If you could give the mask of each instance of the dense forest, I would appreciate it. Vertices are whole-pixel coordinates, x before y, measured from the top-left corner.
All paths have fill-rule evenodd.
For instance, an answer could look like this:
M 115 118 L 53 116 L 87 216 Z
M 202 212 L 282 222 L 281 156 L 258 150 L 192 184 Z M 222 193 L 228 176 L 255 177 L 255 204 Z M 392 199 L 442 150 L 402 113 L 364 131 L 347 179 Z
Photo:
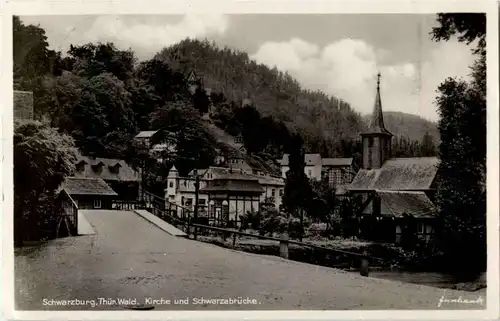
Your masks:
M 421 141 L 426 133 L 431 136 L 436 144 L 439 142 L 439 137 L 438 124 L 434 122 L 425 119 L 419 116 L 402 112 L 388 111 L 384 111 L 384 123 L 387 129 L 393 134 L 400 137 L 403 136 L 413 141 Z M 370 120 L 371 115 L 366 115 L 363 117 L 366 123 Z
M 321 153 L 323 157 L 360 157 L 359 133 L 365 129 L 365 120 L 345 102 L 323 93 L 302 89 L 299 83 L 289 75 L 250 60 L 248 54 L 227 48 L 221 49 L 209 41 L 185 40 L 160 52 L 152 59 L 138 63 L 132 50 L 120 50 L 110 43 L 71 46 L 66 55 L 50 49 L 43 29 L 33 25 L 26 26 L 15 16 L 14 21 L 14 89 L 34 91 L 35 100 L 35 114 L 38 119 L 45 119 L 54 127 L 74 138 L 76 144 L 84 153 L 98 156 L 130 158 L 134 152 L 130 146 L 131 139 L 139 130 L 162 129 L 174 134 L 162 139 L 175 138 L 181 150 L 174 155 L 163 155 L 173 163 L 178 163 L 183 172 L 195 167 L 211 165 L 219 146 L 213 134 L 200 115 L 210 111 L 211 122 L 232 136 L 241 136 L 247 153 L 262 156 L 267 159 L 280 158 L 292 133 L 300 133 L 307 152 Z M 422 156 L 423 132 L 435 137 L 435 128 L 416 116 L 402 114 L 397 117 L 390 113 L 386 120 L 390 130 L 396 129 L 392 147 L 397 156 Z M 187 77 L 194 70 L 199 78 L 195 92 L 190 92 L 190 84 Z

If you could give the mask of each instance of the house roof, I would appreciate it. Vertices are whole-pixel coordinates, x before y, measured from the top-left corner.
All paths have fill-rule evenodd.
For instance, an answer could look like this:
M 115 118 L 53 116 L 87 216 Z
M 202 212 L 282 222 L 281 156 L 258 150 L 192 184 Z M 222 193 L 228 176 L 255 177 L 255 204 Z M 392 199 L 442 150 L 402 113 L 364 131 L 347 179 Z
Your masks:
M 238 178 L 231 177 L 226 179 L 214 179 L 208 183 L 207 187 L 200 189 L 200 192 L 208 193 L 215 192 L 236 192 L 255 193 L 259 195 L 265 191 L 259 184 L 258 180 Z
M 380 169 L 370 169 L 372 170 L 360 169 L 352 182 L 348 187 L 349 190 L 354 191 L 386 190 L 401 191 L 420 191 L 430 189 L 437 173 L 437 167 L 440 161 L 435 157 L 420 157 L 416 158 L 395 158 L 387 160 Z
M 304 161 L 305 159 L 305 165 L 308 166 L 313 166 L 322 164 L 321 154 L 305 154 Z M 288 166 L 289 164 L 289 154 L 284 154 L 283 157 L 279 163 L 283 166 Z
M 159 131 L 157 130 L 155 131 L 142 131 L 137 134 L 134 138 L 150 138 Z
M 431 218 L 435 217 L 437 213 L 437 209 L 424 192 L 412 192 L 404 191 L 406 192 L 390 191 L 375 191 L 380 198 L 381 202 L 381 215 L 386 216 L 393 216 L 399 218 L 403 217 L 405 214 L 410 215 L 416 218 Z M 367 208 L 369 212 L 371 204 Z M 364 214 L 368 214 L 365 208 Z
M 322 161 L 322 165 L 325 166 L 351 166 L 353 162 L 353 158 L 323 158 Z
M 113 196 L 119 196 L 103 179 L 99 178 L 87 178 L 73 177 L 69 177 L 63 182 L 62 187 L 68 194 L 73 195 L 90 195 Z
M 123 160 L 116 159 L 100 158 L 93 158 L 86 156 L 79 155 L 76 164 L 81 163 L 83 160 L 88 166 L 84 166 L 83 171 L 75 171 L 74 177 L 84 178 L 82 177 L 92 178 L 101 178 L 105 180 L 128 181 L 140 181 L 139 173 L 135 170 Z M 102 170 L 98 173 L 93 170 L 92 167 L 97 165 L 102 162 Z M 117 165 L 121 166 L 117 174 L 111 171 L 110 172 L 110 167 L 114 167 Z
M 213 179 L 208 181 L 208 185 L 205 187 L 200 189 L 200 192 L 245 192 L 260 193 L 264 192 L 263 188 L 260 185 L 259 181 L 257 177 L 253 175 L 246 174 L 240 171 L 230 170 L 226 168 L 215 167 L 211 167 L 212 174 L 215 175 Z
M 234 179 L 232 178 L 241 179 L 245 179 L 256 180 L 262 185 L 267 185 L 284 186 L 284 179 L 280 176 L 265 175 L 245 174 L 242 170 L 238 169 L 233 169 L 222 167 L 209 167 L 209 169 L 198 169 L 198 175 L 204 174 L 207 170 L 213 175 L 213 179 Z M 193 169 L 187 176 L 194 176 L 194 171 Z

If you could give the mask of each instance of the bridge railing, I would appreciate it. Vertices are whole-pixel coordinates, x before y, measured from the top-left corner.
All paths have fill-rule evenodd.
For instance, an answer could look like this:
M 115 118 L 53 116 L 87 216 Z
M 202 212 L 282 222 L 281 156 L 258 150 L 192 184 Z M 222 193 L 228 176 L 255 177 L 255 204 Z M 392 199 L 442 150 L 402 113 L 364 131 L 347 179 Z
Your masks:
M 59 195 L 59 200 L 60 200 L 63 212 L 57 226 L 57 235 L 59 235 L 59 231 L 63 222 L 66 225 L 69 235 L 78 235 L 78 206 L 71 196 L 63 189 Z
M 232 247 L 236 248 L 237 239 L 243 237 L 275 241 L 279 242 L 280 252 L 281 257 L 288 259 L 289 255 L 289 245 L 292 244 L 330 252 L 337 254 L 345 255 L 360 261 L 360 274 L 364 276 L 368 276 L 369 264 L 370 261 L 383 261 L 382 259 L 369 256 L 366 251 L 359 253 L 347 251 L 339 249 L 301 242 L 289 239 L 288 233 L 283 233 L 280 238 L 273 237 L 248 233 L 235 229 L 218 227 L 205 224 L 200 224 L 193 219 L 193 210 L 170 202 L 160 197 L 150 194 L 152 207 L 151 210 L 154 215 L 182 230 L 190 237 L 197 238 L 201 231 L 205 231 L 211 233 L 221 235 L 225 241 L 232 237 Z M 161 203 L 164 204 L 163 207 L 157 206 Z

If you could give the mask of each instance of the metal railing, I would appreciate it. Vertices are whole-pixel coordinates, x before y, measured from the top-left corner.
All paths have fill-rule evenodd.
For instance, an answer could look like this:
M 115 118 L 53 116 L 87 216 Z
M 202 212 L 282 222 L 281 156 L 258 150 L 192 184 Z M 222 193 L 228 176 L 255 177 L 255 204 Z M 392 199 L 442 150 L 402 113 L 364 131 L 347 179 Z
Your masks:
M 148 193 L 150 198 L 148 204 L 153 205 L 148 208 L 152 210 L 152 214 L 160 218 L 166 222 L 185 232 L 190 237 L 197 239 L 200 231 L 209 231 L 213 233 L 221 234 L 224 240 L 232 237 L 232 247 L 236 248 L 237 239 L 243 236 L 263 240 L 279 241 L 280 252 L 280 256 L 286 259 L 289 257 L 289 245 L 292 244 L 299 246 L 307 247 L 311 248 L 349 256 L 360 261 L 360 274 L 364 276 L 368 276 L 369 264 L 370 261 L 385 261 L 382 259 L 373 257 L 368 255 L 366 251 L 359 253 L 297 241 L 289 239 L 288 233 L 283 233 L 280 238 L 249 233 L 235 229 L 218 227 L 194 222 L 193 217 L 193 211 L 184 207 L 170 202 L 158 196 Z M 158 206 L 164 203 L 163 207 Z M 183 214 L 179 216 L 179 211 Z
M 63 213 L 57 224 L 57 230 L 56 234 L 59 235 L 59 230 L 63 221 L 66 225 L 68 230 L 69 235 L 78 235 L 78 206 L 71 196 L 63 189 L 60 195 L 61 205 L 62 205 Z

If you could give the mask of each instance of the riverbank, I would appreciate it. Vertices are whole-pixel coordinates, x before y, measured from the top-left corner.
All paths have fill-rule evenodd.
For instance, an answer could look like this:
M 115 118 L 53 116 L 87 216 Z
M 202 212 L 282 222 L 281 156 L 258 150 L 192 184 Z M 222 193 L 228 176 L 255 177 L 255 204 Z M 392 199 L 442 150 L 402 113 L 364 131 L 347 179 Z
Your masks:
M 470 282 L 456 282 L 451 275 L 435 270 L 429 265 L 426 270 L 410 269 L 404 267 L 400 263 L 408 261 L 401 249 L 391 244 L 375 243 L 357 240 L 335 239 L 305 238 L 302 242 L 318 246 L 338 249 L 344 251 L 362 254 L 364 250 L 373 258 L 370 263 L 370 277 L 431 286 L 439 288 L 454 289 L 473 292 L 486 290 L 486 272 L 477 280 Z M 296 261 L 340 269 L 348 272 L 359 273 L 360 260 L 348 254 L 302 246 L 294 244 L 289 244 L 289 259 Z M 257 254 L 279 256 L 279 241 L 264 240 L 246 237 L 237 238 L 234 248 L 232 238 L 225 239 L 219 236 L 200 235 L 196 238 L 200 241 L 240 251 Z

